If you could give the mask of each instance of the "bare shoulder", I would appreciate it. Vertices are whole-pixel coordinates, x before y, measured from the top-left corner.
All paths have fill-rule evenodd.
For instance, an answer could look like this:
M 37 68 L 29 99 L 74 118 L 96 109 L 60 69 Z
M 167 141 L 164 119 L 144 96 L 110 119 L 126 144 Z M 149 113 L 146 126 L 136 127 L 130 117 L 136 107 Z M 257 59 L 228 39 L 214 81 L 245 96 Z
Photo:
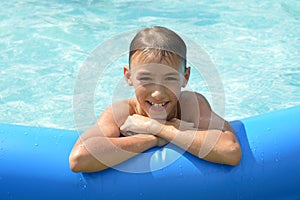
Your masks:
M 204 118 L 205 118 L 209 117 L 212 111 L 208 101 L 207 100 L 202 94 L 195 92 L 189 91 L 185 91 L 183 92 L 182 92 L 179 100 L 181 109 L 181 119 L 187 121 L 193 122 L 197 124 Z
M 195 110 L 196 109 L 204 111 L 204 110 L 209 111 L 211 111 L 211 108 L 209 103 L 205 97 L 201 94 L 196 92 L 189 91 L 186 91 L 182 92 L 179 100 L 181 108 L 183 109 L 187 109 L 190 107 L 191 107 Z
M 124 123 L 128 116 L 133 114 L 134 111 L 133 110 L 132 100 L 130 98 L 129 100 L 125 100 L 113 103 L 103 111 L 98 120 L 98 124 L 103 124 L 101 123 L 109 124 L 113 125 L 114 124 L 118 126 L 119 127 Z
M 206 98 L 201 94 L 194 92 L 184 91 L 186 92 L 183 92 L 180 98 L 180 102 L 182 117 L 181 119 L 186 121 L 193 122 L 198 128 L 205 129 L 216 129 L 221 130 L 230 131 L 234 133 L 233 129 L 228 122 L 217 114 L 212 110 L 210 105 Z
M 206 106 L 209 106 L 210 109 L 210 107 L 208 102 L 207 99 L 201 94 L 196 92 L 188 91 L 184 91 L 181 93 L 180 100 L 180 101 L 190 103 L 188 104 L 192 103 L 203 104 Z
M 119 128 L 125 121 L 129 115 L 132 115 L 133 111 L 132 100 L 128 99 L 130 100 L 125 100 L 113 103 L 102 112 L 98 119 L 97 124 L 102 133 L 106 136 L 120 136 L 120 132 Z

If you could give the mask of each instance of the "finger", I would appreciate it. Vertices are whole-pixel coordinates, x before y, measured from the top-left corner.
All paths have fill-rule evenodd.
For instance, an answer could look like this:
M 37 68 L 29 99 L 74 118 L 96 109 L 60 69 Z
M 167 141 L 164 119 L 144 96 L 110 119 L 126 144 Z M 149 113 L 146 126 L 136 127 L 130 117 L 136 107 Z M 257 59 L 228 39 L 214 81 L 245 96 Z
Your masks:
M 121 131 L 124 132 L 128 132 L 130 128 L 130 126 L 128 124 L 124 123 L 120 128 Z
M 170 122 L 174 122 L 174 123 L 182 121 L 176 118 L 174 118 L 170 120 Z
M 125 132 L 121 131 L 121 134 L 124 136 L 131 136 L 127 133 L 129 132 Z
M 187 127 L 194 128 L 194 123 L 188 123 L 183 126 Z
M 120 129 L 123 131 L 127 131 L 133 124 L 133 122 L 131 116 L 128 116 L 128 117 L 124 123 L 125 124 L 121 125 Z
M 189 122 L 183 121 L 181 120 L 180 126 L 187 127 L 194 127 L 194 123 L 193 122 Z
M 124 123 L 123 126 L 122 124 L 120 128 L 121 132 L 126 132 L 126 127 Z
M 135 134 L 134 132 L 128 131 L 126 132 L 127 136 L 131 136 Z

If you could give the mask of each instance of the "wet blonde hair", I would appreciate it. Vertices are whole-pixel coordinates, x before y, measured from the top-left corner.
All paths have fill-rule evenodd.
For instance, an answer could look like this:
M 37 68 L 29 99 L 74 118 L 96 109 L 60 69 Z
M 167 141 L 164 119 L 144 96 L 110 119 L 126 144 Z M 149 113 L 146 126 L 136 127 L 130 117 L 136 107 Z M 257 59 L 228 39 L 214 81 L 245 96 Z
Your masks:
M 137 33 L 133 39 L 130 45 L 129 62 L 129 68 L 132 60 L 139 56 L 141 63 L 164 63 L 172 65 L 182 65 L 185 72 L 186 66 L 186 46 L 184 42 L 181 37 L 171 30 L 164 27 L 156 26 L 150 28 L 146 28 Z

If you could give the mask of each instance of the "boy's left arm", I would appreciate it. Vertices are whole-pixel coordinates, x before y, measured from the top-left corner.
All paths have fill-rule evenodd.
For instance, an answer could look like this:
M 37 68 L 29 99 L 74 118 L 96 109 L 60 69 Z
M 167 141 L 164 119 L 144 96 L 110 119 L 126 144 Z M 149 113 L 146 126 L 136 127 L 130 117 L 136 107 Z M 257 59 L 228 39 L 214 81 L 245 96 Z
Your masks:
M 222 164 L 226 164 L 235 166 L 240 162 L 241 156 L 241 151 L 239 143 L 232 129 L 229 124 L 225 121 L 225 125 L 224 130 L 211 129 L 201 130 L 195 128 L 191 128 L 190 123 L 182 121 L 183 120 L 174 119 L 170 121 L 163 124 L 153 119 L 139 115 L 135 114 L 136 115 L 129 116 L 125 123 L 121 126 L 121 130 L 126 131 L 130 131 L 136 133 L 152 134 L 164 139 L 174 144 L 198 157 L 211 162 Z
M 196 156 L 203 159 L 208 161 L 222 164 L 226 164 L 234 166 L 238 164 L 240 161 L 242 153 L 239 142 L 233 129 L 228 122 L 223 119 L 213 112 L 211 112 L 210 119 L 211 120 L 208 127 L 200 127 L 192 129 L 182 129 L 181 127 L 177 128 L 174 124 L 174 120 L 162 126 L 161 131 L 157 135 L 169 141 L 186 150 Z

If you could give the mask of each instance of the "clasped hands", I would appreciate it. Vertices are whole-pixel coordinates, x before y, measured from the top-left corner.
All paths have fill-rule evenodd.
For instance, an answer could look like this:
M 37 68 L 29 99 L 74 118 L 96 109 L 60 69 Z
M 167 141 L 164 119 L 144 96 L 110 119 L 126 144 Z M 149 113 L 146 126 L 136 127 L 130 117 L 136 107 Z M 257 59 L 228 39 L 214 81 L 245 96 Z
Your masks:
M 124 123 L 120 128 L 121 132 L 124 136 L 130 136 L 138 134 L 142 134 L 153 135 L 157 137 L 158 141 L 158 146 L 162 146 L 168 143 L 168 141 L 164 140 L 161 134 L 162 130 L 165 126 L 173 126 L 177 129 L 182 131 L 183 130 L 194 129 L 194 123 L 187 122 L 176 118 L 174 118 L 169 121 L 151 119 L 151 118 L 136 114 L 129 116 L 128 117 Z

